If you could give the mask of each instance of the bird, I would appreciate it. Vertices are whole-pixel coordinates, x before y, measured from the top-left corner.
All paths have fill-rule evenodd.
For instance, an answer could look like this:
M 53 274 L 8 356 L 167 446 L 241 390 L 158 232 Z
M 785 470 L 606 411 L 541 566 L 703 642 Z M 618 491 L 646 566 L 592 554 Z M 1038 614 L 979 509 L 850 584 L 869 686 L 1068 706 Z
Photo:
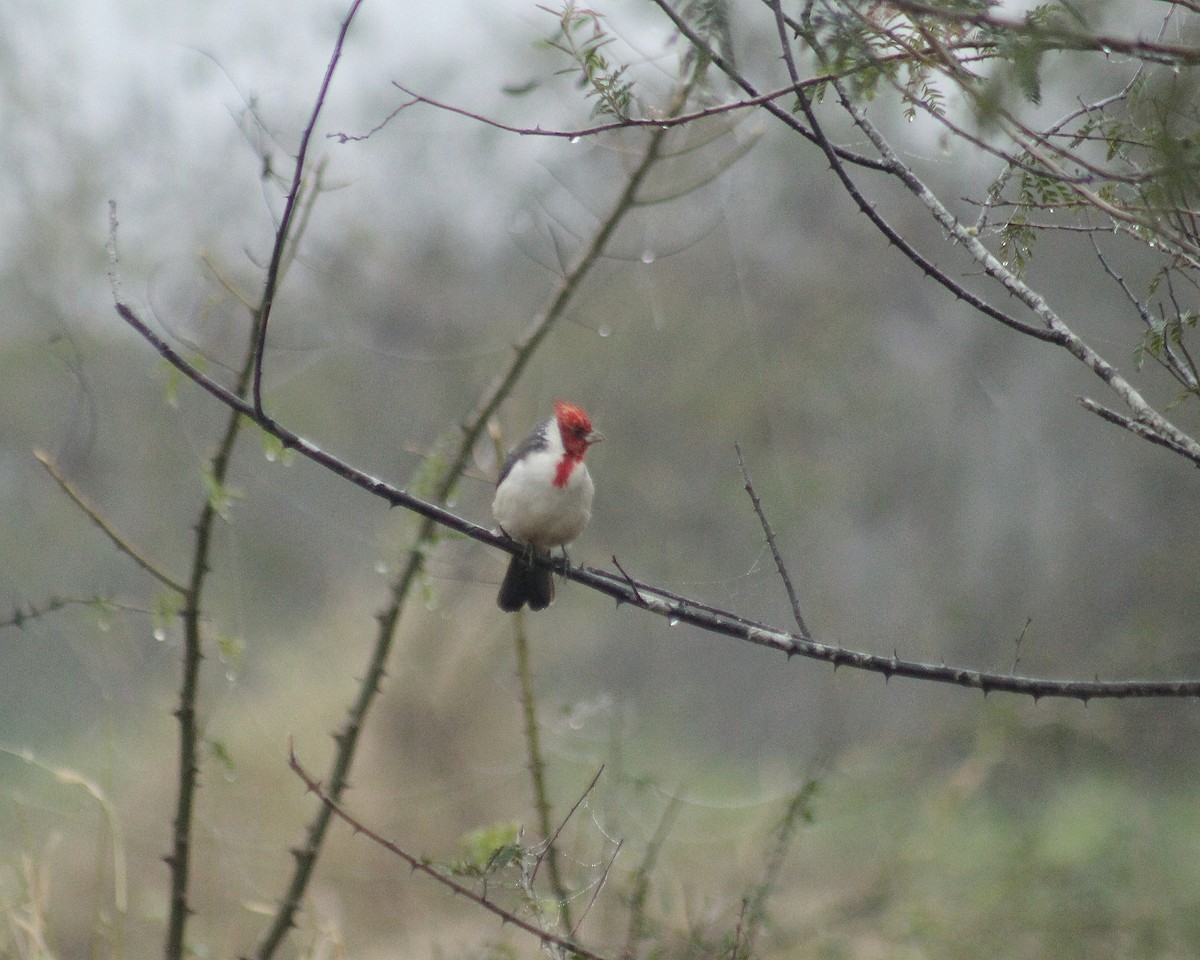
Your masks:
M 594 485 L 583 458 L 591 445 L 603 439 L 584 410 L 573 404 L 559 399 L 554 403 L 555 415 L 540 422 L 506 457 L 498 479 L 492 510 L 501 531 L 511 539 L 526 546 L 526 550 L 511 559 L 497 597 L 498 606 L 505 612 L 516 612 L 526 604 L 535 612 L 547 608 L 554 600 L 554 586 L 550 570 L 532 563 L 534 556 L 547 558 L 554 547 L 563 547 L 577 538 L 591 519 Z

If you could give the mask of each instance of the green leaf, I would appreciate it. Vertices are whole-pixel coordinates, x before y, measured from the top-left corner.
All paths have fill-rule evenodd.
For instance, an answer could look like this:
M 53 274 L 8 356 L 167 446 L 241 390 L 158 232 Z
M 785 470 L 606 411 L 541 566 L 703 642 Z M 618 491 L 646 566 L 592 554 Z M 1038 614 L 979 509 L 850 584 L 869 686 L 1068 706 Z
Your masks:
M 224 767 L 227 772 L 232 773 L 235 768 L 235 764 L 232 755 L 224 741 L 219 740 L 212 738 L 206 738 L 205 742 L 212 757 Z
M 165 637 L 166 632 L 174 626 L 182 609 L 183 599 L 179 593 L 173 590 L 165 590 L 158 593 L 153 600 L 152 621 L 153 634 L 157 640 Z
M 203 477 L 208 503 L 213 510 L 223 521 L 230 522 L 230 509 L 235 501 L 242 498 L 243 494 L 237 488 L 225 486 L 212 474 L 210 469 L 206 466 Z
M 485 876 L 522 859 L 527 849 L 521 841 L 521 826 L 514 822 L 501 822 L 475 830 L 463 835 L 459 840 L 463 858 L 461 865 L 462 871 Z
M 236 667 L 241 661 L 244 654 L 245 644 L 242 638 L 226 634 L 218 634 L 216 639 L 220 660 L 231 667 Z
M 264 457 L 269 462 L 278 462 L 287 467 L 295 461 L 295 450 L 286 446 L 281 439 L 263 429 L 261 434 Z

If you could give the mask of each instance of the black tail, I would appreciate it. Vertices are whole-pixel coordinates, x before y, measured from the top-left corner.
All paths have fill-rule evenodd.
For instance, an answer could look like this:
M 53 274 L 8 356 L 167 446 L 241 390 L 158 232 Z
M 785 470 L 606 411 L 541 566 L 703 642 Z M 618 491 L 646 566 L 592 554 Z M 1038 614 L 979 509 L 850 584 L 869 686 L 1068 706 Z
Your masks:
M 554 600 L 554 586 L 550 569 L 535 566 L 525 556 L 512 556 L 497 598 L 498 605 L 504 612 L 515 612 L 527 603 L 532 611 L 538 611 L 547 608 Z

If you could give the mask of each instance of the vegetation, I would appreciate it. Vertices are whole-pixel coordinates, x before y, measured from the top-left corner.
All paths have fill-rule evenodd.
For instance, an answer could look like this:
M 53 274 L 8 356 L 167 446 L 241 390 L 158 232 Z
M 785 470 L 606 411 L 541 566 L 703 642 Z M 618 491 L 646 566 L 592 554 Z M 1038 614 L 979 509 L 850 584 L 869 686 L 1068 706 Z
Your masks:
M 235 111 L 244 164 L 225 171 L 259 188 L 268 214 L 227 214 L 214 231 L 246 232 L 167 269 L 121 193 L 107 208 L 109 312 L 72 318 L 54 299 L 3 356 L 8 450 L 31 462 L 2 533 L 15 605 L 0 634 L 9 645 L 3 951 L 18 957 L 228 956 L 437 955 L 598 957 L 1191 956 L 1199 947 L 1194 697 L 1200 696 L 1194 579 L 1198 288 L 1196 14 L 1185 0 L 1127 11 L 1051 3 L 1019 14 L 989 3 L 653 1 L 656 11 L 532 5 L 517 64 L 536 51 L 536 76 L 460 102 L 397 76 L 399 102 L 348 108 L 338 93 L 347 59 L 371 47 L 370 5 L 352 0 L 294 132 L 249 94 Z M 596 462 L 598 513 L 556 608 L 536 618 L 498 616 L 490 582 L 513 545 L 488 529 L 489 482 L 509 437 L 559 394 L 585 401 L 612 443 Z M 467 191 L 489 196 L 510 151 L 534 150 L 551 171 L 527 205 L 508 180 L 509 238 L 491 243 Z M 424 183 L 438 195 L 441 217 L 388 203 Z M 202 227 L 207 187 L 166 218 Z M 10 297 L 31 289 L 27 264 L 12 256 Z

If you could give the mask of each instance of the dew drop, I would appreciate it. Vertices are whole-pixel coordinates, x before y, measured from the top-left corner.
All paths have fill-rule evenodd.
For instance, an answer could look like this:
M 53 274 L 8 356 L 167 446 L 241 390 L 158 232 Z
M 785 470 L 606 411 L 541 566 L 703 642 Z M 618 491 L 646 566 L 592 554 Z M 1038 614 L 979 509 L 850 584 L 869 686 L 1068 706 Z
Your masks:
M 376 573 L 380 575 L 386 575 L 389 571 L 387 561 L 380 560 L 376 562 L 374 569 Z
M 597 329 L 597 333 L 599 337 L 606 338 L 610 336 L 612 331 L 611 327 L 607 324 L 601 324 Z
M 152 636 L 155 641 L 160 642 L 165 642 L 167 635 L 166 630 L 160 627 L 153 630 Z
M 577 136 L 571 136 L 568 141 L 571 144 L 575 144 L 580 143 L 581 137 Z
M 671 616 L 668 620 L 668 626 L 674 627 L 678 625 L 680 621 L 677 616 Z
M 656 256 L 653 250 L 647 249 L 641 254 L 641 262 L 644 264 L 651 264 L 655 262 Z

